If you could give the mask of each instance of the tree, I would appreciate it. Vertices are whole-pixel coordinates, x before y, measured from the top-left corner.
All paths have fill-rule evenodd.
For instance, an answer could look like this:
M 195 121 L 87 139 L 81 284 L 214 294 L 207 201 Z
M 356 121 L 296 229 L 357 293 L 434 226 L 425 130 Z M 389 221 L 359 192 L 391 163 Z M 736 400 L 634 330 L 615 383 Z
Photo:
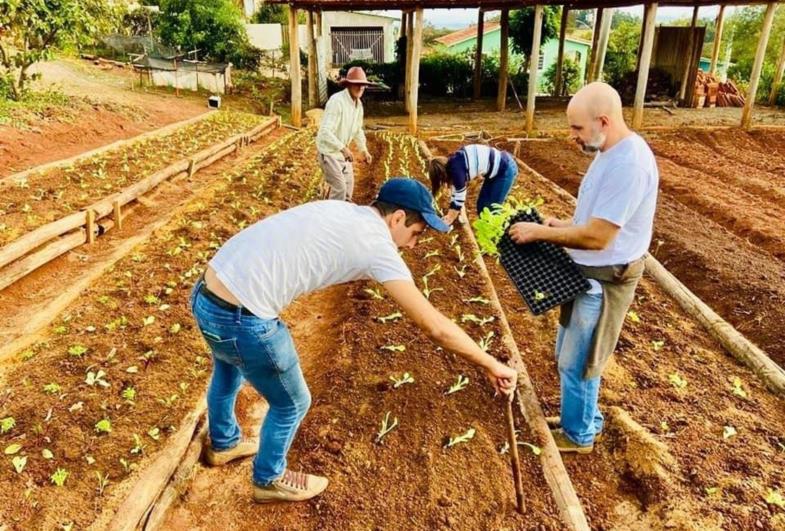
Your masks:
M 544 87 L 547 92 L 556 96 L 567 96 L 578 90 L 581 81 L 580 68 L 578 63 L 574 60 L 564 56 L 562 68 L 562 89 L 560 94 L 556 94 L 556 77 L 557 63 L 553 62 L 543 74 Z
M 612 20 L 612 29 L 607 48 L 604 66 L 604 76 L 607 82 L 618 89 L 625 75 L 635 70 L 641 30 L 641 20 L 637 17 L 625 16 L 616 24 L 616 15 L 621 13 L 616 11 Z
M 253 23 L 263 24 L 268 23 L 280 24 L 284 26 L 288 26 L 289 6 L 282 4 L 271 4 L 263 2 L 258 11 L 253 15 L 252 20 Z M 298 24 L 305 24 L 307 20 L 305 10 L 298 10 Z
M 15 100 L 22 99 L 28 88 L 28 82 L 31 78 L 28 71 L 33 64 L 51 58 L 56 48 L 67 44 L 83 45 L 100 32 L 105 31 L 114 19 L 114 11 L 104 0 L 3 0 L 0 9 L 0 87 L 5 86 L 8 96 Z
M 534 7 L 528 7 L 523 9 L 510 11 L 509 23 L 510 37 L 513 51 L 526 57 L 524 67 L 527 71 L 530 58 L 532 46 L 534 23 Z M 558 35 L 561 12 L 559 7 L 555 6 L 545 6 L 543 10 L 543 18 L 541 38 L 541 43 L 544 43 Z
M 244 19 L 242 13 L 232 0 L 160 0 L 161 13 L 159 27 L 161 39 L 169 46 L 178 47 L 184 52 L 196 49 L 200 50 L 199 57 L 222 62 L 230 61 L 239 66 L 250 66 L 248 62 L 254 62 L 250 52 L 251 48 L 243 23 Z

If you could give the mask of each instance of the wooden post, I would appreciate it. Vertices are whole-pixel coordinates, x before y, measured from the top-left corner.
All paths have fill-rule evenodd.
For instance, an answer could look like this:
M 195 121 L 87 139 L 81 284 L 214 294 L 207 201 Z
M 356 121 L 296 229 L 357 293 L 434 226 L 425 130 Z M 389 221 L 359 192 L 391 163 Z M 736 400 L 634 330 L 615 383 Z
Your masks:
M 475 59 L 473 85 L 473 99 L 476 100 L 480 99 L 481 94 L 482 72 L 482 51 L 484 31 L 484 11 L 479 9 L 477 28 Z
M 422 47 L 423 21 L 423 8 L 417 8 L 415 12 L 416 14 L 416 19 L 413 30 L 413 41 L 411 61 L 409 96 L 409 132 L 413 135 L 417 133 L 418 103 L 419 72 L 420 58 Z
M 695 41 L 695 32 L 698 16 L 699 6 L 694 6 L 690 28 L 690 33 L 689 37 L 687 59 L 681 82 L 679 94 L 679 102 L 684 104 L 688 83 L 694 66 L 692 60 L 694 55 L 696 42 Z
M 531 58 L 530 59 L 529 70 L 528 89 L 526 105 L 526 128 L 527 136 L 531 134 L 534 128 L 534 119 L 535 103 L 538 79 L 537 81 L 538 64 L 543 16 L 543 5 L 539 4 L 535 6 L 535 10 Z
M 122 228 L 122 218 L 121 207 L 120 202 L 116 200 L 113 203 L 113 210 L 115 227 L 119 230 L 123 229 Z
M 595 12 L 595 18 L 593 27 L 593 31 L 590 55 L 590 61 L 587 78 L 587 82 L 590 83 L 596 80 L 595 75 L 595 71 L 597 60 L 598 43 L 601 30 L 602 21 L 604 13 L 604 8 L 597 8 Z
M 86 240 L 88 244 L 93 244 L 95 241 L 95 228 L 96 214 L 94 210 L 91 208 L 86 211 Z
M 562 71 L 564 55 L 564 47 L 566 35 L 566 30 L 568 19 L 569 10 L 566 5 L 562 7 L 562 13 L 560 25 L 560 29 L 558 49 L 556 71 L 555 88 L 555 92 L 554 96 L 562 96 L 562 89 L 563 79 L 562 77 L 563 71 Z
M 307 28 L 308 50 L 308 99 L 309 109 L 318 106 L 317 95 L 317 71 L 316 42 L 314 32 L 314 12 L 311 10 L 307 10 Z
M 713 46 L 709 74 L 715 75 L 719 54 L 724 22 L 724 15 L 725 5 L 722 4 L 717 16 L 715 28 L 715 36 Z
M 289 41 L 290 63 L 291 97 L 291 117 L 292 125 L 296 127 L 301 127 L 302 123 L 302 98 L 299 47 L 298 36 L 297 9 L 290 5 L 289 14 Z
M 783 77 L 785 73 L 785 36 L 783 40 L 782 48 L 776 67 L 769 99 L 769 104 L 773 106 L 776 105 L 777 97 Z
M 405 104 L 405 111 L 410 113 L 410 96 L 412 84 L 411 74 L 412 70 L 412 54 L 414 46 L 414 13 L 409 11 L 407 19 L 407 30 L 406 35 L 407 39 L 406 43 L 406 56 L 405 79 L 405 92 L 404 96 Z
M 774 15 L 777 7 L 777 3 L 768 3 L 766 11 L 754 61 L 747 95 L 742 115 L 741 126 L 746 129 L 750 128 L 752 120 L 752 112 L 755 100 L 768 42 L 773 22 Z
M 613 8 L 606 8 L 603 12 L 602 22 L 600 28 L 600 33 L 598 41 L 598 46 L 597 55 L 595 56 L 594 75 L 594 81 L 602 81 L 602 77 L 605 57 L 606 55 L 614 10 Z
M 646 6 L 645 17 L 643 24 L 643 30 L 641 38 L 642 42 L 642 48 L 639 62 L 638 77 L 635 95 L 632 124 L 633 129 L 640 129 L 643 122 L 643 109 L 648 78 L 654 38 L 656 15 L 658 5 L 656 2 Z
M 501 112 L 505 110 L 507 93 L 508 77 L 509 38 L 509 9 L 503 9 L 501 15 L 501 26 L 500 49 L 498 88 L 497 103 L 497 111 Z M 537 57 L 533 55 L 531 61 L 536 64 Z

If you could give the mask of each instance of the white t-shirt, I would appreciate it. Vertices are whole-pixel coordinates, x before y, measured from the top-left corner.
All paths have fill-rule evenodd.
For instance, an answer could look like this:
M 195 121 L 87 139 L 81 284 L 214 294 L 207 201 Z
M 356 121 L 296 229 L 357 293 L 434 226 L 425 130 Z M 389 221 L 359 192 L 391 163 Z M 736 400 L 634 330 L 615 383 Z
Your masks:
M 593 217 L 608 221 L 621 228 L 618 235 L 606 249 L 600 251 L 578 250 L 569 250 L 569 254 L 577 263 L 592 266 L 620 265 L 629 263 L 643 256 L 648 249 L 652 236 L 658 189 L 659 176 L 655 157 L 646 142 L 636 134 L 631 134 L 608 150 L 597 154 L 581 183 L 573 222 L 577 225 L 585 224 Z
M 241 231 L 226 242 L 209 263 L 223 284 L 241 303 L 258 317 L 269 319 L 277 317 L 288 304 L 300 295 L 322 288 L 350 281 L 371 278 L 381 283 L 394 280 L 412 280 L 411 273 L 401 257 L 386 224 L 376 211 L 367 206 L 360 206 L 344 201 L 329 200 L 308 203 L 270 216 Z

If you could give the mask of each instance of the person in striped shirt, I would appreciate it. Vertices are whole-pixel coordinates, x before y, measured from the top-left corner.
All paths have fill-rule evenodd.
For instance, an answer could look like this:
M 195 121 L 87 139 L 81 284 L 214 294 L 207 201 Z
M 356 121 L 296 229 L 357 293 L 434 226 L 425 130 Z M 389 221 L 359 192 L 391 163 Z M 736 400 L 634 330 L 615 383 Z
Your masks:
M 451 191 L 449 209 L 443 220 L 450 226 L 456 220 L 465 204 L 469 182 L 474 178 L 481 177 L 482 185 L 477 202 L 477 210 L 478 214 L 495 204 L 504 203 L 517 177 L 518 170 L 516 162 L 510 153 L 482 144 L 471 144 L 462 147 L 447 157 L 433 157 L 429 164 L 429 175 L 434 198 L 443 187 L 449 187 Z

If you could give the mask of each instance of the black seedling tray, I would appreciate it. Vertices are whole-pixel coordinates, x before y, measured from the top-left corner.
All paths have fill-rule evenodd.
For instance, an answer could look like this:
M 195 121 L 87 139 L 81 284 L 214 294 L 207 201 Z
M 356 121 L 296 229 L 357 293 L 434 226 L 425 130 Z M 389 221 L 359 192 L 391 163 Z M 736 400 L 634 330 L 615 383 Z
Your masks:
M 539 315 L 552 308 L 572 300 L 590 288 L 590 284 L 563 248 L 548 242 L 537 242 L 521 245 L 514 243 L 506 232 L 499 241 L 500 262 L 508 274 L 533 314 Z M 521 211 L 512 217 L 510 223 L 527 222 L 542 223 L 542 219 L 534 208 L 527 211 Z

